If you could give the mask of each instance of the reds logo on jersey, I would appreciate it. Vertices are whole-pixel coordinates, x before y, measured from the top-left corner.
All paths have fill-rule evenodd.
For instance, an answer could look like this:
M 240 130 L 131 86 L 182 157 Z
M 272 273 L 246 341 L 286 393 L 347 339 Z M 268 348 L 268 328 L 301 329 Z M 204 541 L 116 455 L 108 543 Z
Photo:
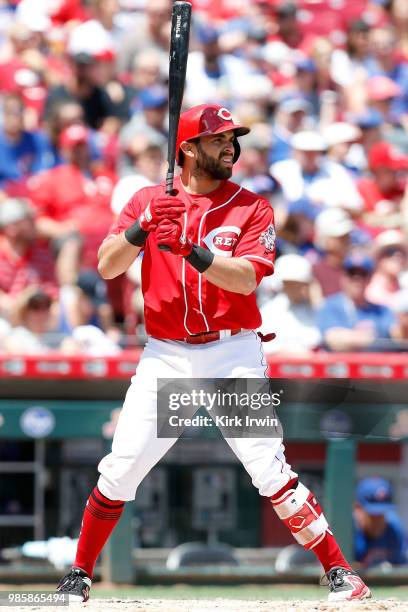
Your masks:
M 214 229 L 207 234 L 203 240 L 203 241 L 212 253 L 225 257 L 232 257 L 232 252 L 235 245 L 236 244 L 241 233 L 241 229 L 236 226 L 222 226 Z

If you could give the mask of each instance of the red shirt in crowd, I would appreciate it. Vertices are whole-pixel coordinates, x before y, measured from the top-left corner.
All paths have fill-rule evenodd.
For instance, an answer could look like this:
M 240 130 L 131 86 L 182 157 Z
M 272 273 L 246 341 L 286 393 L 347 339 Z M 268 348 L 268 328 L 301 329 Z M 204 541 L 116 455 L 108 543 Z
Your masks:
M 146 333 L 159 338 L 175 339 L 202 332 L 242 328 L 251 330 L 260 326 L 261 320 L 254 293 L 247 296 L 223 290 L 210 282 L 183 258 L 158 249 L 154 231 L 148 236 L 144 250 L 142 269 L 142 289 L 144 298 Z M 178 196 L 185 203 L 187 211 L 183 221 L 186 234 L 193 242 L 223 257 L 238 257 L 250 260 L 256 269 L 258 283 L 264 275 L 272 274 L 275 251 L 275 234 L 273 224 L 273 209 L 267 201 L 230 181 L 223 181 L 218 188 L 209 194 L 201 195 L 187 194 L 178 177 L 174 183 L 179 192 Z M 135 194 L 122 211 L 117 221 L 111 229 L 110 234 L 118 234 L 134 223 L 154 195 L 164 194 L 164 185 L 143 188 Z
M 58 288 L 54 271 L 54 260 L 46 243 L 42 241 L 37 241 L 31 246 L 27 250 L 24 255 L 18 256 L 13 252 L 5 238 L 0 238 L 0 290 L 6 293 L 10 296 L 15 296 L 27 287 L 33 285 L 41 286 L 42 289 L 53 297 L 57 297 L 58 293 Z
M 97 251 L 111 224 L 113 216 L 110 207 L 110 202 L 115 180 L 114 174 L 104 170 L 96 172 L 91 176 L 86 176 L 77 166 L 65 164 L 44 172 L 31 178 L 28 184 L 30 197 L 38 212 L 38 218 L 46 217 L 58 222 L 74 220 L 83 239 L 83 255 L 82 262 L 85 267 L 97 268 Z
M 358 188 L 363 198 L 366 211 L 374 212 L 380 208 L 381 208 L 381 202 L 393 202 L 397 206 L 398 206 L 404 194 L 404 187 L 402 185 L 391 192 L 386 193 L 386 194 L 381 191 L 375 179 L 367 177 L 368 178 L 362 178 L 358 183 Z

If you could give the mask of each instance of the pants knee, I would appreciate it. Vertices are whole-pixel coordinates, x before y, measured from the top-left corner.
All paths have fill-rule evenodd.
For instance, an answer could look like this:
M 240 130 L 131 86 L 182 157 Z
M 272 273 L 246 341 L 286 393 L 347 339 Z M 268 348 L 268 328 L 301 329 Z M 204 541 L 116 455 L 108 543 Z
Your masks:
M 103 458 L 98 467 L 100 474 L 97 485 L 102 494 L 110 499 L 128 501 L 135 499 L 137 488 L 144 476 L 139 473 L 137 462 L 132 458 L 115 457 L 111 454 Z

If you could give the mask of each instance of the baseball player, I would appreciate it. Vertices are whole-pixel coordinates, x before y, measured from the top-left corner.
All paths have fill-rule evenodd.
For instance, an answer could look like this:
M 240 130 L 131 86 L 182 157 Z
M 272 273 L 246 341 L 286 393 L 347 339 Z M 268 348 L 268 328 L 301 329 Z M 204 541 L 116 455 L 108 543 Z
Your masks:
M 121 515 L 125 502 L 134 499 L 139 484 L 175 442 L 175 438 L 158 438 L 156 431 L 157 417 L 156 394 L 157 378 L 234 378 L 265 377 L 260 355 L 260 340 L 254 330 L 260 326 L 261 320 L 255 297 L 255 290 L 263 276 L 273 274 L 275 243 L 273 211 L 269 202 L 229 180 L 240 153 L 238 138 L 251 130 L 235 123 L 228 109 L 215 105 L 199 105 L 181 114 L 176 151 L 181 173 L 175 181 L 176 196 L 166 196 L 164 185 L 143 188 L 130 199 L 99 249 L 99 270 L 104 279 L 113 278 L 126 271 L 143 250 L 142 279 L 148 340 L 126 396 L 114 436 L 112 450 L 99 464 L 100 477 L 86 504 L 76 557 L 72 569 L 60 582 L 58 591 L 70 594 L 70 599 L 84 601 L 88 599 L 95 562 Z M 371 596 L 369 589 L 345 560 L 314 494 L 298 480 L 298 476 L 286 461 L 282 439 L 268 438 L 225 438 L 228 444 L 243 464 L 260 494 L 269 498 L 278 516 L 287 526 L 299 544 L 314 552 L 322 564 L 330 587 L 329 600 L 363 599 Z M 159 245 L 166 245 L 169 250 L 161 250 Z

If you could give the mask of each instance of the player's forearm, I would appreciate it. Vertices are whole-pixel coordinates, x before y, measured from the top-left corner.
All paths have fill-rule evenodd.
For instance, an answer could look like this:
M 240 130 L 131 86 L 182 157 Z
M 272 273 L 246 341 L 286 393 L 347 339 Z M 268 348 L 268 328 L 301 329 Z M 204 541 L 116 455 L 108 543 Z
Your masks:
M 124 232 L 103 242 L 98 252 L 98 271 L 105 280 L 114 278 L 125 272 L 135 260 L 142 248 L 131 244 L 125 239 Z
M 251 294 L 256 288 L 256 277 L 255 270 L 251 263 L 247 260 L 239 258 L 233 258 L 227 259 L 219 256 L 215 256 L 211 266 L 204 272 L 204 276 L 212 283 L 222 289 L 236 293 L 247 295 Z

